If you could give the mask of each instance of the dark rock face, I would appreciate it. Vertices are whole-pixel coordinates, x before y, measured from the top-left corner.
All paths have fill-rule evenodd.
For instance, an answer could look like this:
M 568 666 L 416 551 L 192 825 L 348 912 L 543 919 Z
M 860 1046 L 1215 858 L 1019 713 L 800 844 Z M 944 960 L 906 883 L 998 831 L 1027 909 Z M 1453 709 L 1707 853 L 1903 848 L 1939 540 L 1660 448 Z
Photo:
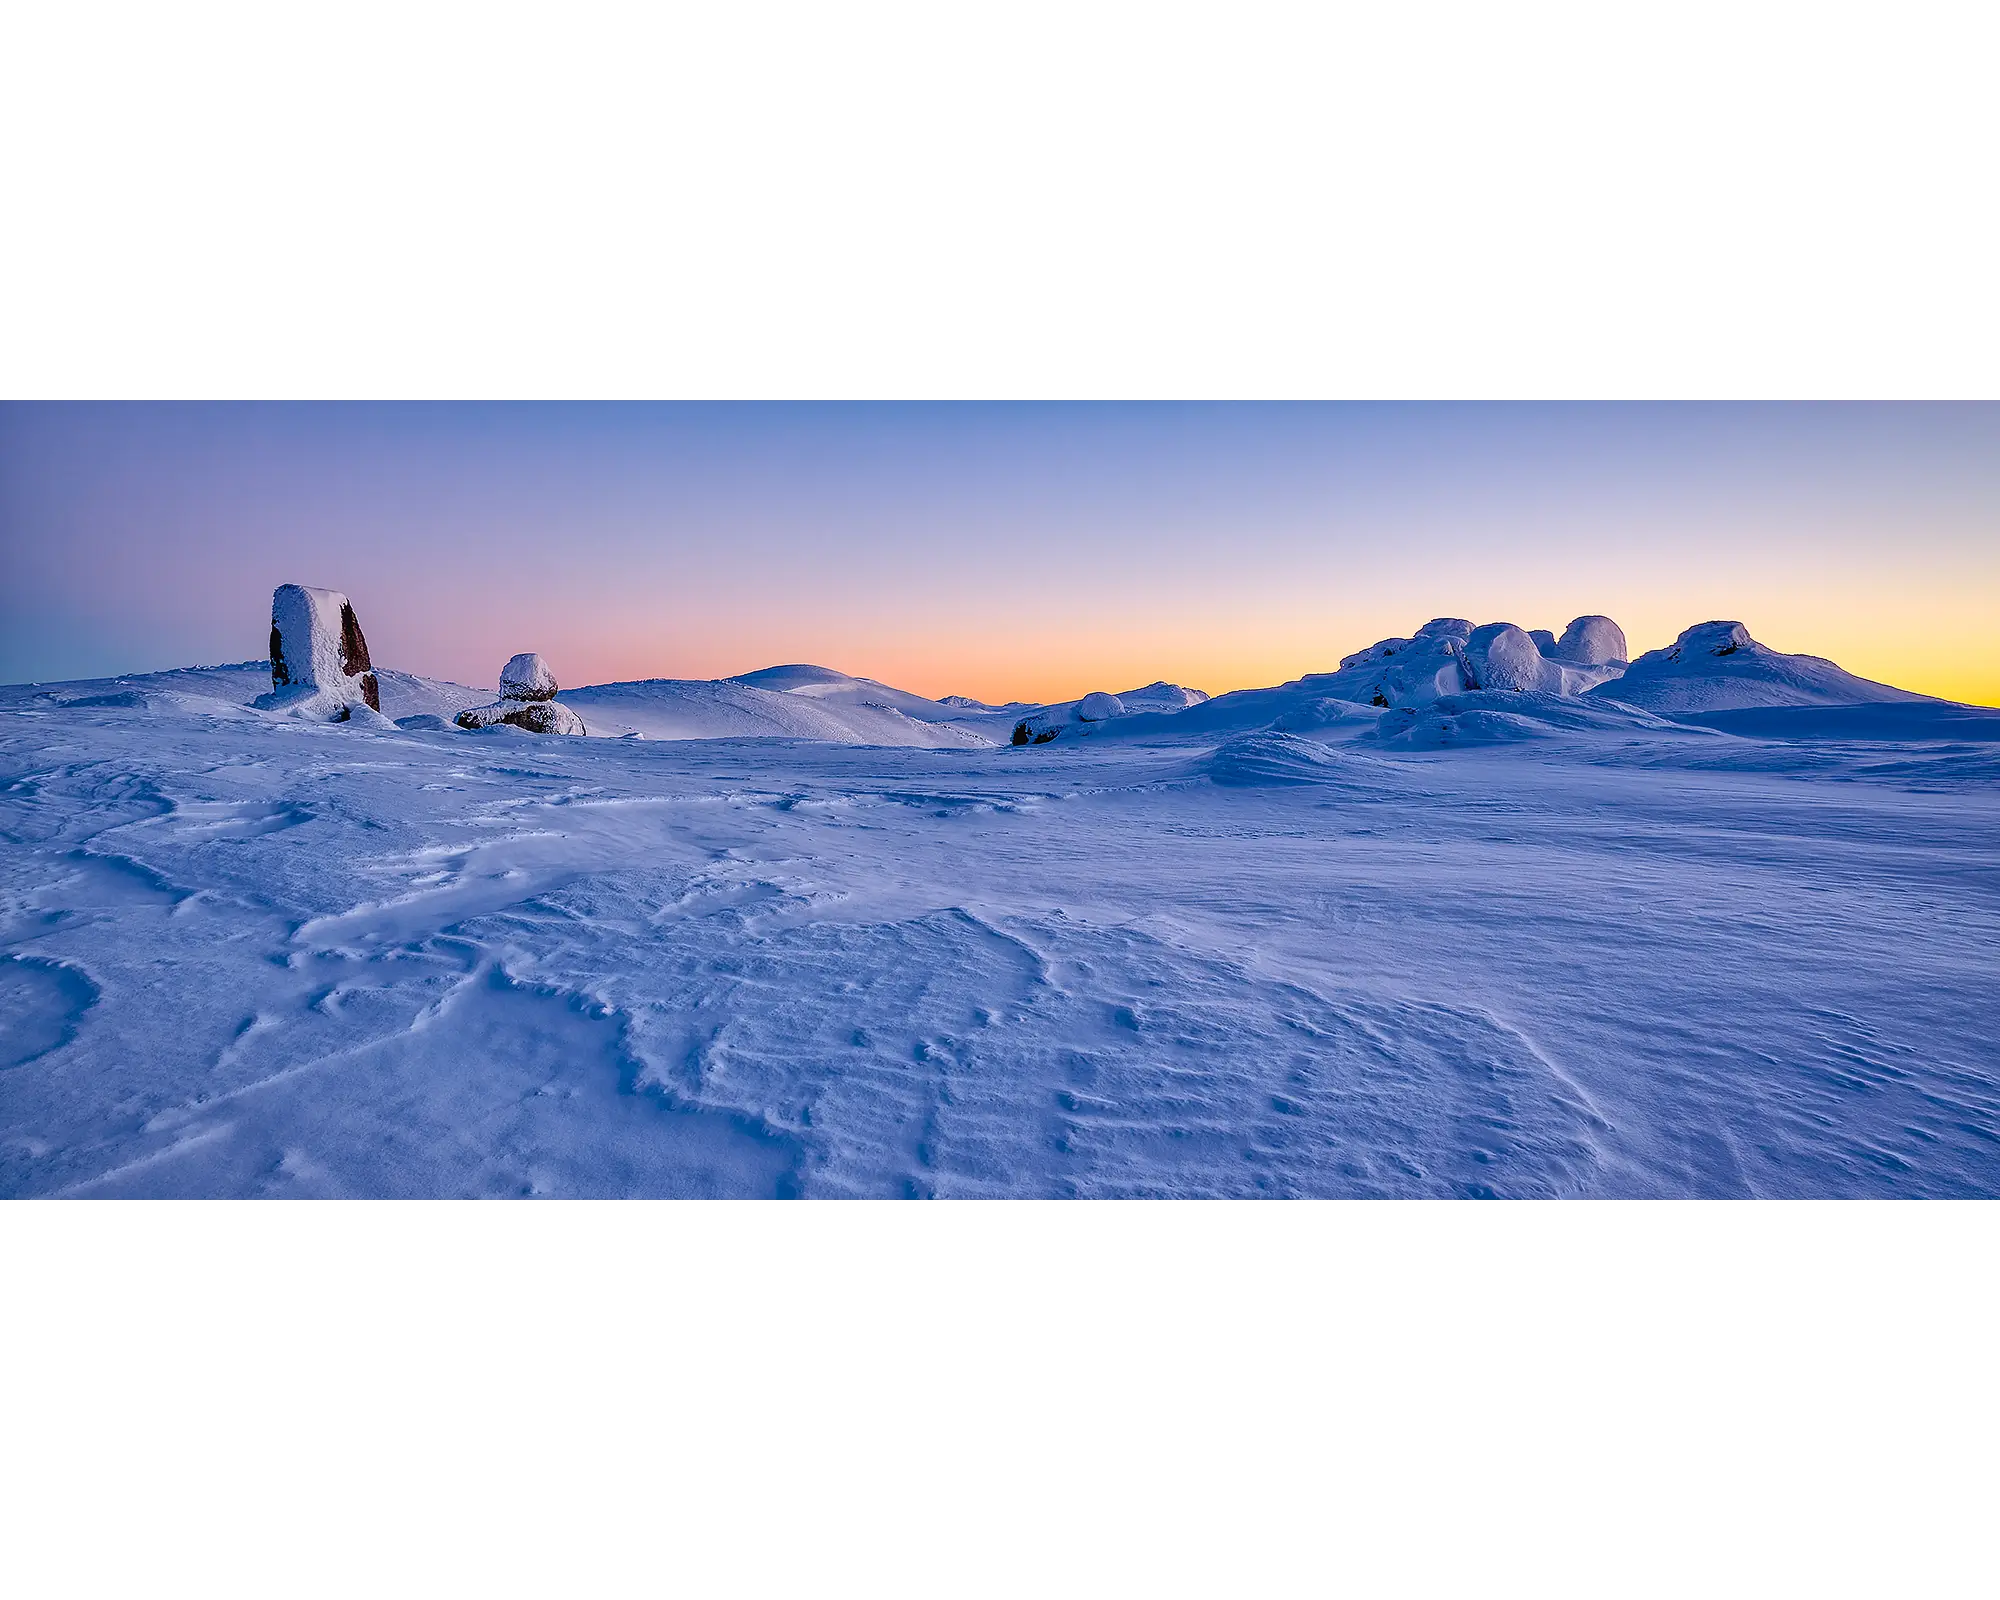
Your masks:
M 380 710 L 379 685 L 374 673 L 366 641 L 351 603 L 343 601 L 341 612 L 341 663 L 343 672 L 350 676 L 359 676 L 365 702 L 373 710 Z

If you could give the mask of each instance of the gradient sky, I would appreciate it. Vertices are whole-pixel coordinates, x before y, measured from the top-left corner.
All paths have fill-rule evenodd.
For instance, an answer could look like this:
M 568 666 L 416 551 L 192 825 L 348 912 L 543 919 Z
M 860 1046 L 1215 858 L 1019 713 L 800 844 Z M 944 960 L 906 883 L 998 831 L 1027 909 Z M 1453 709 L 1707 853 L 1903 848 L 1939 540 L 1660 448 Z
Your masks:
M 293 580 L 348 592 L 379 664 L 489 686 L 509 653 L 539 649 L 567 685 L 654 676 L 711 677 L 806 660 L 929 693 L 1043 700 L 1167 679 L 1214 691 L 1284 681 L 1439 614 L 1557 629 L 1584 611 L 1614 616 L 1638 653 L 1707 618 L 1738 619 L 1774 648 L 1826 655 L 1860 674 L 1951 698 L 2000 703 L 2000 405 L 1378 405 L 12 404 L 0 408 L 0 681 L 47 681 L 261 657 L 272 587 Z

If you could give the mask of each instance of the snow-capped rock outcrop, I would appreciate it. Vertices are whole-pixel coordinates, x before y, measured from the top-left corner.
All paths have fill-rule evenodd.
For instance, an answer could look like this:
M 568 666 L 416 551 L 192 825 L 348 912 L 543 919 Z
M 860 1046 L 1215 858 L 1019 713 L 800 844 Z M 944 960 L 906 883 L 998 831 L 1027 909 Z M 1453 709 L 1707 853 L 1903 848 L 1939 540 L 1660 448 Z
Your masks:
M 510 658 L 500 675 L 501 699 L 493 704 L 469 708 L 458 713 L 455 720 L 461 728 L 477 729 L 503 723 L 537 733 L 581 736 L 587 732 L 583 719 L 573 710 L 557 701 L 558 686 L 552 670 L 539 654 L 525 651 Z
M 1526 631 L 1511 623 L 1495 622 L 1476 627 L 1464 618 L 1434 618 L 1409 638 L 1389 638 L 1342 658 L 1339 671 L 1303 679 L 1320 695 L 1386 708 L 1428 704 L 1441 697 L 1481 691 L 1565 694 L 1581 693 L 1622 670 L 1624 635 L 1608 617 L 1590 616 L 1574 619 L 1559 640 L 1548 630 Z
M 1588 616 L 1572 620 L 1560 638 L 1547 629 L 1532 633 L 1506 622 L 1475 626 L 1465 618 L 1436 617 L 1408 636 L 1389 637 L 1342 658 L 1338 671 L 1313 674 L 1270 688 L 1234 691 L 1177 712 L 1172 719 L 1144 714 L 1126 716 L 1101 730 L 1121 738 L 1144 739 L 1202 733 L 1230 734 L 1268 729 L 1292 732 L 1328 728 L 1397 708 L 1430 706 L 1441 699 L 1469 694 L 1574 697 L 1622 672 L 1623 633 L 1608 617 Z
M 1685 629 L 1672 645 L 1640 655 L 1616 680 L 1604 683 L 1593 693 L 1661 714 L 1698 713 L 1760 707 L 1850 705 L 1897 701 L 1922 701 L 1928 697 L 1852 675 L 1825 658 L 1776 651 L 1756 641 L 1740 621 L 1714 620 Z
M 380 715 L 379 687 L 355 610 L 342 592 L 286 583 L 273 592 L 270 643 L 271 692 L 253 702 L 257 709 L 278 711 L 309 720 L 346 721 L 359 711 Z

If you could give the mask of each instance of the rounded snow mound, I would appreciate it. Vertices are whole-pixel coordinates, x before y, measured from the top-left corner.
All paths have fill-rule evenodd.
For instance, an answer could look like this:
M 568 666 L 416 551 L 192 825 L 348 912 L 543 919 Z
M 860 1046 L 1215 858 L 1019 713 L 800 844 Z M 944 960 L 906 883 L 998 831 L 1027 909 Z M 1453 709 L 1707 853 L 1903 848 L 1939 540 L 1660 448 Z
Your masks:
M 1622 630 L 1611 618 L 1600 615 L 1587 615 L 1572 619 L 1559 640 L 1543 652 L 1558 659 L 1580 665 L 1593 666 L 1623 663 L 1629 659 L 1627 640 Z
M 1105 692 L 1100 691 L 1087 694 L 1077 703 L 1075 712 L 1076 720 L 1083 722 L 1101 722 L 1124 714 L 1124 707 L 1118 696 Z
M 1382 771 L 1383 761 L 1338 750 L 1322 742 L 1274 730 L 1237 735 L 1223 742 L 1197 764 L 1197 771 L 1215 784 L 1227 787 L 1265 787 L 1365 779 Z
M 1595 696 L 1669 715 L 1766 707 L 1863 704 L 1931 698 L 1850 674 L 1824 658 L 1778 652 L 1756 641 L 1740 621 L 1713 620 L 1685 629 L 1672 645 L 1640 655 L 1619 678 L 1592 691 Z
M 532 651 L 513 655 L 502 668 L 499 681 L 500 694 L 505 699 L 536 702 L 554 700 L 559 690 L 553 671 L 542 656 Z

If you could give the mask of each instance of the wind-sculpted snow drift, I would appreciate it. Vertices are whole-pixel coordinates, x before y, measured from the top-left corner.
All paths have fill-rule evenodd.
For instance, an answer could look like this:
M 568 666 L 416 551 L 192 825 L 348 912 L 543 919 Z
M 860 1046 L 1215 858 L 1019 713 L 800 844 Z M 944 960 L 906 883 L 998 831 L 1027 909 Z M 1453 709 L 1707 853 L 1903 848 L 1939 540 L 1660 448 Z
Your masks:
M 2000 1011 L 1988 970 L 2000 933 L 2000 714 L 1903 695 L 1709 624 L 1617 675 L 1625 640 L 1605 618 L 1580 618 L 1560 635 L 1446 619 L 1290 684 L 1201 700 L 1156 684 L 1040 746 L 1005 743 L 1034 708 L 949 704 L 809 667 L 745 681 L 584 689 L 592 733 L 726 728 L 732 737 L 550 739 L 450 727 L 484 692 L 374 667 L 385 718 L 322 723 L 252 708 L 270 681 L 265 663 L 0 691 L 0 1185 L 6 1195 L 2000 1195 Z M 1649 700 L 1727 692 L 1733 709 L 1680 713 Z M 509 667 L 504 687 L 554 695 L 553 676 Z

